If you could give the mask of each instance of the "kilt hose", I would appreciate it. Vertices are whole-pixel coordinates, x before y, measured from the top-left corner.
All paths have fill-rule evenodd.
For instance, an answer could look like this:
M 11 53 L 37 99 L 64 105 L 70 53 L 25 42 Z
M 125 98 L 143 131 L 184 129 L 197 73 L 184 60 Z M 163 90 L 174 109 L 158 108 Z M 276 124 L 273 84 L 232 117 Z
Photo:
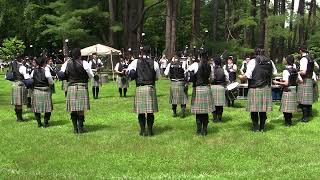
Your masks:
M 186 105 L 188 101 L 188 96 L 186 92 L 185 91 L 185 82 L 181 81 L 171 81 L 170 94 L 169 98 L 169 102 L 170 104 L 181 105 Z
M 297 112 L 297 107 L 298 103 L 297 100 L 297 96 L 296 87 L 295 86 L 291 86 L 289 87 L 288 88 L 289 92 L 285 91 L 283 92 L 281 101 L 280 110 L 282 112 L 288 113 L 292 113 Z
M 212 113 L 214 110 L 215 112 L 215 106 L 214 108 L 212 96 L 211 89 L 209 86 L 195 86 L 197 87 L 193 87 L 192 99 L 191 104 L 191 112 L 195 114 L 203 114 Z
M 314 82 L 313 85 L 313 100 L 314 104 L 316 102 L 318 102 L 319 95 L 319 91 L 317 82 Z
M 143 86 L 138 86 L 136 89 L 134 100 L 134 112 L 138 114 L 151 113 L 159 112 L 158 111 L 158 104 L 157 99 L 156 90 L 155 86 L 151 85 L 147 85 Z
M 129 81 L 127 76 L 119 76 L 118 74 L 117 78 L 118 88 L 128 88 L 129 86 Z
M 249 88 L 248 93 L 247 101 L 247 105 L 246 110 L 249 112 L 265 112 L 272 111 L 272 98 L 271 87 L 269 86 L 264 86 L 266 87 L 258 88 Z
M 11 104 L 14 105 L 23 105 L 27 104 L 27 93 L 28 93 L 26 88 L 22 81 L 16 81 L 18 82 L 13 82 L 12 85 L 12 95 Z
M 312 79 L 304 79 L 302 84 L 299 84 L 298 87 L 297 98 L 298 96 L 298 103 L 304 105 L 312 105 L 314 101 L 314 97 L 313 83 Z
M 225 87 L 221 85 L 211 85 L 211 89 L 213 102 L 214 106 L 225 106 L 226 104 Z
M 83 111 L 90 110 L 89 98 L 88 89 L 88 84 L 86 83 L 70 83 L 68 86 L 67 96 L 66 101 L 66 109 L 68 112 L 79 111 Z
M 33 92 L 32 105 L 33 112 L 38 113 L 45 113 L 50 112 L 53 110 L 52 101 L 52 97 L 51 88 L 49 87 L 35 87 Z

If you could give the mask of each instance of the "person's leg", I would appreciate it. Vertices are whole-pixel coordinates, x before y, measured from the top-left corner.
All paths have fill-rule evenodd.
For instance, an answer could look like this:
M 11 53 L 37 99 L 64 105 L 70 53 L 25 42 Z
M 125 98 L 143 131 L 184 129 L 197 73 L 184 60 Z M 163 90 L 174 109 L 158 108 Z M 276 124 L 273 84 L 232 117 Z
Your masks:
M 99 86 L 97 86 L 96 89 L 96 99 L 98 99 L 99 95 Z
M 172 104 L 173 117 L 176 117 L 177 115 L 177 104 Z
M 207 135 L 207 129 L 209 121 L 209 117 L 208 114 L 204 114 L 202 115 L 203 121 L 202 123 L 203 127 L 202 135 L 205 136 Z
M 260 129 L 259 129 L 262 133 L 265 129 L 265 124 L 267 119 L 267 115 L 266 112 L 259 112 L 260 124 Z
M 186 115 L 186 104 L 182 104 L 181 107 L 182 113 L 182 117 L 183 119 Z
M 34 113 L 36 121 L 37 121 L 38 125 L 38 127 L 42 127 L 43 125 L 41 122 L 41 114 L 39 113 Z
M 78 133 L 78 116 L 77 112 L 71 112 L 71 114 L 70 114 L 73 126 L 74 129 L 74 133 Z
M 16 117 L 17 119 L 16 118 L 17 122 L 22 122 L 23 121 L 22 114 L 22 105 L 16 105 L 15 108 Z
M 140 127 L 140 134 L 139 132 L 140 136 L 144 136 L 145 135 L 145 131 L 146 119 L 145 114 L 139 114 L 138 117 L 138 119 Z
M 49 127 L 49 121 L 51 116 L 51 112 L 46 112 L 44 116 L 44 126 L 45 128 Z
M 251 112 L 252 127 L 252 131 L 256 132 L 259 131 L 259 126 L 258 122 L 259 118 L 258 112 Z
M 122 88 L 120 88 L 118 89 L 120 97 L 122 97 Z
M 217 121 L 222 122 L 223 107 L 224 106 L 216 106 L 217 120 Z
M 96 99 L 96 95 L 95 86 L 92 86 L 92 88 L 93 98 Z
M 84 112 L 83 111 L 79 111 L 78 114 L 78 133 L 85 133 L 86 131 L 84 128 L 84 123 L 85 119 Z
M 153 130 L 154 118 L 154 114 L 152 113 L 148 113 L 147 115 L 147 119 L 148 133 L 149 136 L 153 136 L 154 134 Z
M 215 106 L 215 111 L 212 112 L 213 118 L 212 122 L 213 121 L 214 122 L 218 122 L 217 115 L 217 107 L 219 106 Z
M 308 122 L 308 114 L 309 114 L 308 110 L 308 106 L 306 105 L 302 105 L 302 109 L 303 117 L 301 120 L 301 122 L 306 122 L 304 123 Z
M 127 88 L 125 88 L 123 89 L 124 97 L 128 97 L 126 96 L 127 92 Z
M 197 128 L 196 132 L 199 136 L 201 134 L 202 130 L 202 123 L 200 115 L 201 116 L 200 114 L 196 114 L 196 122 Z

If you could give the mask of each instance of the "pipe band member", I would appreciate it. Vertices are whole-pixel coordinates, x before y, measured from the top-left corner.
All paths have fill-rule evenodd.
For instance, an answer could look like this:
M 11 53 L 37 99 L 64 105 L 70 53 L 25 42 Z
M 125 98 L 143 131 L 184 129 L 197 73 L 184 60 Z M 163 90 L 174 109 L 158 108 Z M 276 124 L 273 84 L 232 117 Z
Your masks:
M 285 63 L 287 64 L 285 69 L 283 72 L 283 77 L 282 82 L 277 81 L 273 80 L 273 84 L 278 84 L 283 86 L 283 90 L 281 102 L 280 111 L 283 112 L 284 117 L 285 121 L 285 126 L 292 126 L 292 121 L 293 113 L 298 111 L 297 110 L 297 105 L 298 107 L 297 98 L 297 91 L 298 81 L 302 82 L 302 77 L 298 74 L 298 70 L 293 66 L 294 62 L 294 57 L 290 54 L 286 59 Z
M 234 62 L 233 56 L 229 56 L 227 60 L 227 64 L 223 66 L 223 69 L 227 71 L 229 75 L 229 83 L 231 83 L 236 82 L 236 78 L 237 66 Z M 234 100 L 229 100 L 231 99 L 227 98 L 227 102 L 228 106 L 233 106 L 234 104 Z
M 31 75 L 34 81 L 34 86 L 32 102 L 33 106 L 33 111 L 35 115 L 35 118 L 38 124 L 38 128 L 44 126 L 45 128 L 49 127 L 49 122 L 53 108 L 52 101 L 52 92 L 50 86 L 54 84 L 52 76 L 48 67 L 46 67 L 46 59 L 43 57 L 41 57 L 37 59 L 37 63 L 38 67 L 34 69 Z M 44 125 L 42 124 L 41 119 L 41 113 L 44 113 Z
M 92 79 L 91 77 L 92 87 L 93 97 L 94 99 L 98 99 L 99 93 L 99 86 L 101 85 L 100 76 L 99 72 L 103 66 L 102 60 L 97 57 L 97 53 L 93 53 L 92 55 L 92 59 L 89 61 L 89 65 L 94 73 L 94 75 Z
M 120 97 L 124 96 L 125 98 L 127 93 L 127 89 L 129 86 L 129 81 L 128 77 L 126 73 L 126 71 L 128 67 L 128 61 L 123 58 L 125 57 L 121 56 L 120 57 L 120 62 L 116 64 L 115 69 L 115 71 L 117 74 L 118 89 Z
M 308 51 L 306 46 L 301 46 L 300 49 L 300 53 L 302 57 L 300 61 L 300 68 L 299 73 L 303 79 L 303 83 L 299 84 L 298 89 L 298 101 L 303 113 L 303 118 L 302 116 L 301 122 L 308 122 L 311 115 L 313 100 L 313 82 L 312 77 L 314 69 L 315 64 L 313 59 L 309 56 Z
M 229 81 L 229 73 L 225 70 L 222 67 L 220 58 L 214 58 L 214 68 L 212 65 L 211 68 L 212 68 L 211 73 L 211 89 L 213 102 L 215 107 L 215 111 L 212 112 L 213 116 L 213 122 L 222 122 L 223 106 L 227 105 L 226 104 L 226 95 L 225 97 L 226 88 L 225 88 Z
M 188 101 L 188 85 L 185 81 L 184 75 L 185 73 L 186 62 L 185 61 L 181 62 L 179 56 L 176 54 L 171 63 L 169 63 L 165 71 L 164 70 L 164 74 L 170 78 L 171 82 L 170 90 L 169 103 L 173 105 L 172 106 L 173 116 L 176 117 L 177 115 L 177 105 L 181 105 L 182 115 L 182 117 L 185 117 L 186 113 L 186 105 Z
M 67 91 L 66 110 L 71 113 L 71 118 L 73 125 L 74 129 L 74 133 L 83 133 L 87 131 L 84 128 L 85 115 L 84 114 L 85 111 L 90 110 L 89 98 L 88 89 L 88 79 L 93 77 L 94 75 L 88 62 L 81 60 L 81 53 L 79 48 L 72 49 L 72 60 L 67 61 L 62 67 L 60 71 L 65 72 L 68 84 Z
M 154 118 L 154 113 L 158 111 L 158 104 L 156 92 L 155 82 L 160 76 L 160 71 L 158 63 L 151 59 L 147 56 L 151 50 L 148 46 L 141 48 L 141 56 L 139 59 L 135 59 L 128 67 L 127 72 L 131 78 L 136 80 L 136 89 L 134 101 L 134 110 L 138 115 L 138 119 L 140 127 L 140 136 L 153 136 L 154 134 L 153 130 Z M 146 122 L 148 127 L 148 132 L 145 131 Z
M 277 74 L 277 71 L 275 67 L 273 62 L 265 54 L 264 49 L 260 48 L 256 48 L 255 52 L 256 56 L 255 58 L 249 61 L 245 75 L 239 75 L 239 77 L 242 81 L 248 79 L 248 95 L 247 106 L 246 110 L 251 113 L 251 118 L 253 126 L 252 129 L 255 132 L 264 132 L 265 128 L 265 123 L 267 119 L 267 112 L 272 110 L 272 99 L 271 88 L 272 74 Z M 260 124 L 258 123 L 260 118 Z
M 199 63 L 195 62 L 189 67 L 188 71 L 190 71 L 194 73 L 193 84 L 193 88 L 191 104 L 191 112 L 195 114 L 196 116 L 196 122 L 197 128 L 196 132 L 199 136 L 200 135 L 206 136 L 208 132 L 207 129 L 209 121 L 208 113 L 212 113 L 215 109 L 213 102 L 211 90 L 210 85 L 210 80 L 209 82 L 211 71 L 211 67 L 208 62 L 208 58 L 206 53 L 202 53 L 201 60 Z
M 30 79 L 30 75 L 27 73 L 27 69 L 23 64 L 24 59 L 22 55 L 18 56 L 16 60 L 11 63 L 13 64 L 11 64 L 14 77 L 14 81 L 12 84 L 12 95 L 11 104 L 15 106 L 16 119 L 18 123 L 23 121 L 22 112 L 22 106 L 27 104 L 27 91 L 26 87 L 23 82 L 23 80 Z

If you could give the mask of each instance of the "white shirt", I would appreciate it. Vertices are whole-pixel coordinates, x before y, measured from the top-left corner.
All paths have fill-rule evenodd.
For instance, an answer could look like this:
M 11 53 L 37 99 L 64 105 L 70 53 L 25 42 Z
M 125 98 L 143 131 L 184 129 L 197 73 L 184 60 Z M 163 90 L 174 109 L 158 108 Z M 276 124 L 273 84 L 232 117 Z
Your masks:
M 83 63 L 83 67 L 84 69 L 87 73 L 89 77 L 89 78 L 93 78 L 94 75 L 92 70 L 91 67 L 87 61 L 82 61 Z M 66 70 L 66 66 L 67 68 L 68 61 L 72 61 L 70 60 L 68 60 L 62 65 L 61 70 L 63 72 L 67 71 Z
M 159 62 L 160 62 L 160 67 L 162 68 L 166 68 L 167 66 L 168 60 L 165 58 L 161 58 Z
M 136 71 L 138 59 L 136 59 L 132 61 L 129 65 L 127 69 L 127 72 L 131 72 L 129 71 L 134 70 Z M 154 63 L 154 70 L 156 73 L 156 78 L 158 79 L 160 76 L 160 70 L 159 65 L 155 60 Z
M 23 75 L 24 79 L 30 79 L 31 78 L 29 74 L 27 72 L 27 68 L 21 63 L 17 62 L 17 65 L 21 65 L 19 69 L 19 72 Z
M 229 68 L 230 72 L 236 72 L 237 70 L 237 65 L 235 64 L 227 64 Z M 226 65 L 224 65 L 223 68 L 225 70 L 227 70 Z
M 54 82 L 50 72 L 50 69 L 47 67 L 44 68 L 45 72 L 45 77 L 47 78 L 48 82 L 50 85 L 54 84 Z M 34 70 L 31 72 L 31 78 L 33 78 Z
M 121 62 L 117 63 L 114 69 L 115 70 L 119 72 L 119 67 L 120 63 Z M 126 62 L 125 64 L 127 64 Z
M 240 69 L 241 74 L 244 74 L 243 69 L 244 71 L 245 65 L 246 64 L 248 63 L 244 60 Z
M 300 60 L 300 71 L 303 71 L 305 74 L 307 70 L 308 60 L 306 57 L 302 57 Z M 303 52 L 302 56 L 306 56 L 308 54 L 304 53 Z
M 249 79 L 250 79 L 252 78 L 252 74 L 255 68 L 256 63 L 255 59 L 250 60 L 247 64 L 247 70 L 245 74 L 245 76 Z M 273 75 L 276 75 L 277 74 L 277 70 L 272 60 L 271 59 L 271 63 L 273 68 Z
M 169 63 L 164 72 L 165 75 L 168 76 L 170 72 L 170 69 L 171 63 Z M 185 72 L 186 70 L 186 61 L 182 61 L 182 67 Z
M 189 66 L 187 70 L 188 71 L 194 71 L 192 72 L 197 73 L 199 65 L 199 63 L 197 62 L 195 62 Z
M 289 77 L 290 75 L 289 71 L 285 69 L 283 72 L 283 78 L 282 76 L 283 81 L 289 81 Z M 302 79 L 299 73 L 298 75 L 298 80 L 302 81 Z M 286 66 L 287 68 L 291 68 L 293 66 Z

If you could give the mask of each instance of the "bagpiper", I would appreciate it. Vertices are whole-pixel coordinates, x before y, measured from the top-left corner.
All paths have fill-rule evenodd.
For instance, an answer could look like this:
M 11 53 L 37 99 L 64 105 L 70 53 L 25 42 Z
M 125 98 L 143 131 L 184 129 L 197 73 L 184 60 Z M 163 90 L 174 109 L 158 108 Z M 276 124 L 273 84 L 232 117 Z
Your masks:
M 127 70 L 127 72 L 131 78 L 136 80 L 136 89 L 134 101 L 134 110 L 138 115 L 138 119 L 140 127 L 140 136 L 153 136 L 154 134 L 153 129 L 154 119 L 154 113 L 158 112 L 158 104 L 156 92 L 155 82 L 160 76 L 160 71 L 158 63 L 148 57 L 149 51 L 150 53 L 150 48 L 145 46 L 146 47 L 141 47 L 141 57 L 131 62 Z M 146 122 L 148 127 L 148 132 L 145 131 Z M 147 113 L 147 118 L 146 116 Z
M 92 59 L 89 61 L 89 65 L 94 73 L 94 77 L 91 79 L 92 85 L 93 98 L 96 99 L 98 99 L 99 95 L 99 88 L 101 83 L 100 80 L 100 75 L 99 73 L 103 65 L 102 61 L 97 57 L 97 53 L 93 53 L 92 55 Z
M 128 86 L 129 88 L 129 81 L 128 77 L 126 73 L 126 71 L 128 67 L 128 61 L 121 56 L 120 57 L 120 62 L 116 64 L 115 69 L 116 74 L 117 72 L 117 77 L 118 89 L 120 97 L 124 96 L 125 97 L 126 97 L 127 91 Z

